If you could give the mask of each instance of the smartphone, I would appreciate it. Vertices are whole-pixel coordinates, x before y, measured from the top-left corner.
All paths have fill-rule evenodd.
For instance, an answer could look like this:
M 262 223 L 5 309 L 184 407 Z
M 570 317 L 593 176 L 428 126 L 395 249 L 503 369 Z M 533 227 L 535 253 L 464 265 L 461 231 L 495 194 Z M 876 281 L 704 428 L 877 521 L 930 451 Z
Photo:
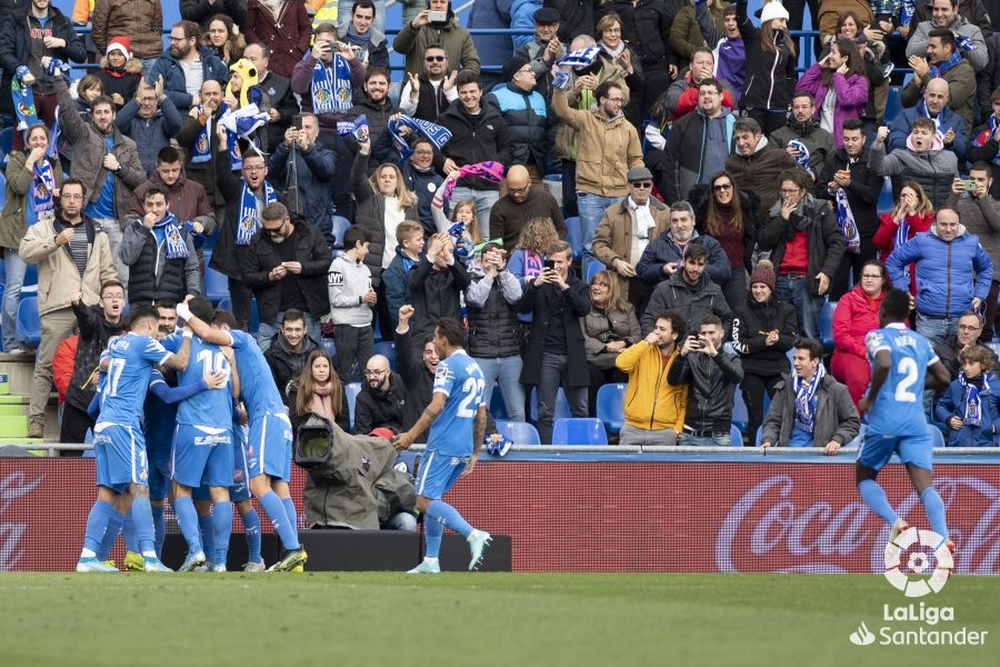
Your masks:
M 447 11 L 429 11 L 428 16 L 428 20 L 432 23 L 443 23 L 447 22 Z
M 549 259 L 544 262 L 544 267 L 545 269 L 549 269 L 553 271 L 556 271 L 555 261 L 550 259 Z
M 292 121 L 292 127 L 297 130 L 302 130 L 302 115 L 294 115 Z
M 963 180 L 963 184 L 966 191 L 973 192 L 975 191 L 977 186 L 975 182 L 970 180 Z

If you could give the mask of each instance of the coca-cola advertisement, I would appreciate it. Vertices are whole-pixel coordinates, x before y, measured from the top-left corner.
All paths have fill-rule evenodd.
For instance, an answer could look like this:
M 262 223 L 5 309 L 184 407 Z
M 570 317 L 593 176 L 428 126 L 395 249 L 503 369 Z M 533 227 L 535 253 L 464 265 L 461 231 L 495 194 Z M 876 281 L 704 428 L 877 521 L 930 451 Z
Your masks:
M 839 572 L 883 572 L 887 527 L 862 504 L 854 486 L 854 462 L 848 457 L 815 463 L 783 462 L 772 460 L 737 461 L 688 460 L 598 461 L 483 461 L 471 476 L 461 479 L 448 498 L 472 524 L 512 538 L 514 571 Z M 79 555 L 86 517 L 95 496 L 93 459 L 0 459 L 0 571 L 71 571 Z M 1000 464 L 946 464 L 935 466 L 935 484 L 945 502 L 951 536 L 956 543 L 956 568 L 959 573 L 1000 573 Z M 879 477 L 893 506 L 912 526 L 929 526 L 902 466 L 888 466 Z M 302 472 L 293 472 L 293 496 L 299 502 L 303 481 Z

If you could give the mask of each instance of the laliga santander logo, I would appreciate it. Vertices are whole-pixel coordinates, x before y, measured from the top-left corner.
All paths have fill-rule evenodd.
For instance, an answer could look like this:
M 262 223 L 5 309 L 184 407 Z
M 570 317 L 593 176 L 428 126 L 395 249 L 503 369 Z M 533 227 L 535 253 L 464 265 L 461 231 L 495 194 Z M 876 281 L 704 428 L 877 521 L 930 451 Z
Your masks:
M 884 555 L 885 569 L 884 576 L 891 585 L 903 592 L 906 597 L 922 597 L 932 593 L 938 593 L 946 584 L 955 565 L 951 551 L 947 546 L 945 538 L 933 531 L 910 528 L 898 535 L 896 541 L 886 546 Z M 935 567 L 930 578 L 911 578 L 903 571 L 901 557 L 914 544 L 934 550 Z M 928 567 L 929 563 L 927 555 L 923 550 L 915 550 L 909 553 L 907 568 L 916 575 L 922 575 Z

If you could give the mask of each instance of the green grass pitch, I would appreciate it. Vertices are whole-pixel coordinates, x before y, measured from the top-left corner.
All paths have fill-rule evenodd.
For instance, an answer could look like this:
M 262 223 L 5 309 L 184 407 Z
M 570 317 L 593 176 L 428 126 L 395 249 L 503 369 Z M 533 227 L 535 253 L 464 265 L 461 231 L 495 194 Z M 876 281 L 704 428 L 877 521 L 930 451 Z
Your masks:
M 908 601 L 880 576 L 627 574 L 506 574 L 460 573 L 418 578 L 397 573 L 307 573 L 299 574 L 154 575 L 0 574 L 0 663 L 3 667 L 88 666 L 266 666 L 285 667 L 369 665 L 438 667 L 453 665 L 557 666 L 618 665 L 832 667 L 947 665 L 997 665 L 1000 652 L 1000 577 L 958 576 L 937 595 Z M 983 646 L 854 646 L 848 639 L 863 621 L 876 635 L 885 624 L 896 630 L 988 630 Z M 955 619 L 931 625 L 910 621 L 883 621 L 884 605 L 919 609 L 921 601 L 927 607 L 952 607 Z

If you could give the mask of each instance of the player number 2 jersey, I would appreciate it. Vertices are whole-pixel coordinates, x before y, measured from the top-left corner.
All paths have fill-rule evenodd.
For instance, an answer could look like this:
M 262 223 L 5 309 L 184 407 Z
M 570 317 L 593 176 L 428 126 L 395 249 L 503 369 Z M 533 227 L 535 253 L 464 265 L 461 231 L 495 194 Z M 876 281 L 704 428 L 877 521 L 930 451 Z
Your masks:
M 431 426 L 427 447 L 428 451 L 436 451 L 444 456 L 470 457 L 473 450 L 473 431 L 474 421 L 479 406 L 484 404 L 485 383 L 482 372 L 477 363 L 466 354 L 464 350 L 460 350 L 438 363 L 433 389 L 435 393 L 444 393 L 447 397 L 444 408 Z
M 873 364 L 877 353 L 883 349 L 891 353 L 890 372 L 868 413 L 868 428 L 870 432 L 888 436 L 909 435 L 926 435 L 927 426 L 923 402 L 923 395 L 927 367 L 939 360 L 930 343 L 921 335 L 900 325 L 873 330 L 865 337 L 869 359 Z

